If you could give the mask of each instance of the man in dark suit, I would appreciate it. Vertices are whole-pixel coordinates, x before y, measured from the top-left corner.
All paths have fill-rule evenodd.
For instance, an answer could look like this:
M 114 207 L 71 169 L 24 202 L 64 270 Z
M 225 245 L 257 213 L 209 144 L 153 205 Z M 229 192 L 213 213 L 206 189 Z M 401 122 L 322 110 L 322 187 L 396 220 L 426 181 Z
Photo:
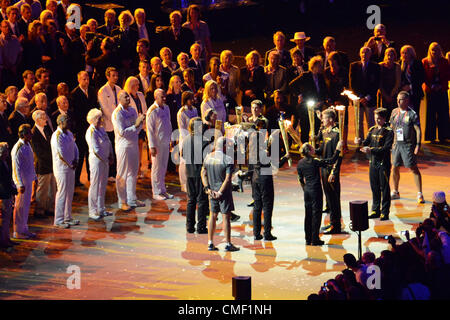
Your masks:
M 275 45 L 275 48 L 271 49 L 265 53 L 265 65 L 266 67 L 269 63 L 269 56 L 270 52 L 275 51 L 276 51 L 280 54 L 281 58 L 280 65 L 286 68 L 290 67 L 292 65 L 292 61 L 291 56 L 289 51 L 284 49 L 285 43 L 285 36 L 283 32 L 279 31 L 277 31 L 273 36 L 273 41 Z
M 70 4 L 70 0 L 62 0 L 57 6 L 57 11 L 56 9 L 57 15 L 56 13 L 58 25 L 61 31 L 62 30 L 63 30 L 65 25 L 67 21 L 66 17 L 67 15 L 67 10 Z
M 182 18 L 182 14 L 178 11 L 173 11 L 170 15 L 170 24 L 172 25 L 164 29 L 159 33 L 159 40 L 160 48 L 163 46 L 170 48 L 174 57 L 175 57 L 181 52 L 189 52 L 190 46 L 195 42 L 195 38 L 193 32 L 188 28 L 181 26 Z
M 138 32 L 139 38 L 140 39 L 146 39 L 150 41 L 150 43 L 153 43 L 155 38 L 155 27 L 154 22 L 150 20 L 146 20 L 146 14 L 144 9 L 140 8 L 139 8 L 135 10 L 134 14 L 136 26 L 135 26 Z
M 35 217 L 41 216 L 45 213 L 50 214 L 54 212 L 54 201 L 56 193 L 56 182 L 53 175 L 52 158 L 52 154 L 50 141 L 53 132 L 47 122 L 48 117 L 43 110 L 37 110 L 32 115 L 35 124 L 32 129 L 32 138 L 31 143 L 34 155 L 35 165 L 35 169 L 37 176 L 36 202 Z
M 6 95 L 0 93 L 0 142 L 7 142 L 8 144 L 11 149 L 13 145 L 11 136 L 12 132 L 8 121 L 8 116 L 6 112 L 7 108 L 6 99 Z
M 31 6 L 26 3 L 21 6 L 20 11 L 21 16 L 18 22 L 19 33 L 24 35 L 24 38 L 27 39 L 28 37 L 28 29 L 29 23 L 33 22 L 32 21 L 31 14 L 32 16 Z
M 297 102 L 296 111 L 297 121 L 300 121 L 301 133 L 301 140 L 303 143 L 308 141 L 310 137 L 310 125 L 309 121 L 308 108 L 313 108 L 321 111 L 328 98 L 328 93 L 323 73 L 323 62 L 320 56 L 316 56 L 311 59 L 308 64 L 309 70 L 291 81 L 289 85 L 289 90 L 293 97 L 297 97 L 297 101 L 292 101 L 293 105 Z M 314 112 L 315 124 L 314 135 L 317 135 L 320 127 L 320 120 Z M 312 105 L 308 104 L 312 101 Z
M 7 12 L 8 20 L 11 30 L 11 35 L 17 36 L 16 37 L 21 41 L 23 40 L 25 36 L 21 31 L 19 27 L 18 20 L 19 22 L 20 16 L 19 10 L 16 6 L 11 6 L 7 8 Z
M 364 47 L 360 49 L 360 55 L 361 61 L 351 63 L 349 73 L 349 85 L 351 91 L 360 98 L 359 137 L 365 137 L 363 127 L 364 113 L 367 123 L 367 130 L 374 125 L 374 121 L 373 110 L 376 106 L 377 98 L 377 92 L 380 86 L 380 69 L 377 63 L 370 61 L 371 53 L 371 49 L 368 47 Z
M 378 63 L 383 61 L 386 49 L 393 47 L 395 48 L 395 42 L 387 40 L 386 35 L 386 27 L 382 24 L 377 24 L 374 29 L 374 36 L 370 37 L 368 41 L 363 45 L 370 48 L 372 53 L 371 56 L 371 60 Z
M 135 76 L 139 81 L 139 91 L 143 93 L 145 93 L 147 90 L 150 84 L 151 72 L 150 62 L 145 60 L 139 62 L 139 72 L 140 73 Z
M 108 9 L 105 13 L 104 17 L 105 21 L 105 24 L 97 28 L 97 32 L 106 36 L 113 36 L 114 31 L 118 28 L 116 24 L 116 14 L 114 10 L 112 9 Z
M 169 72 L 163 70 L 162 65 L 161 59 L 158 57 L 153 57 L 150 62 L 151 66 L 151 71 L 149 77 L 151 78 L 152 75 L 155 74 L 161 75 L 162 79 L 164 83 L 165 88 L 167 90 L 171 75 Z
M 7 105 L 6 109 L 5 113 L 6 111 L 7 118 L 9 118 L 9 115 L 14 111 L 15 107 L 15 101 L 17 100 L 18 96 L 18 88 L 15 86 L 10 86 L 5 89 L 6 101 L 6 105 Z
M 323 46 L 324 50 L 318 53 L 322 58 L 324 62 L 324 69 L 328 68 L 329 66 L 328 57 L 332 52 L 336 52 L 339 63 L 340 66 L 345 68 L 347 71 L 349 67 L 349 62 L 347 54 L 341 51 L 337 51 L 336 48 L 336 42 L 334 38 L 330 36 L 328 36 L 324 38 L 323 42 Z
M 12 146 L 16 143 L 18 139 L 18 133 L 19 127 L 23 124 L 33 124 L 29 117 L 30 108 L 27 98 L 17 98 L 15 105 L 15 110 L 11 114 L 8 119 L 12 134 Z
M 79 152 L 79 164 L 76 169 L 75 176 L 75 186 L 81 186 L 80 177 L 84 159 L 86 159 L 86 168 L 89 180 L 89 168 L 88 155 L 89 155 L 87 143 L 85 139 L 85 133 L 89 126 L 89 125 L 86 119 L 88 111 L 93 108 L 98 108 L 97 95 L 94 89 L 89 86 L 89 74 L 85 71 L 80 71 L 77 77 L 79 85 L 71 92 L 70 97 L 70 103 L 69 103 L 73 113 L 73 132 Z
M 188 63 L 188 67 L 192 69 L 193 69 L 195 82 L 197 88 L 203 87 L 203 75 L 207 73 L 207 70 L 205 60 L 201 58 L 202 50 L 201 44 L 195 43 L 190 47 L 191 58 Z
M 14 201 L 14 197 L 17 193 L 12 177 L 11 163 L 9 159 L 9 149 L 8 144 L 4 142 L 0 142 L 0 194 L 2 217 L 2 223 L 0 231 L 0 248 L 10 248 L 17 243 L 10 240 L 10 232 L 9 232 L 13 206 Z
M 56 98 L 56 103 L 57 107 L 55 111 L 52 112 L 50 117 L 53 127 L 53 128 L 57 128 L 57 119 L 59 115 L 63 114 L 67 115 L 72 122 L 73 116 L 72 110 L 69 107 L 69 102 L 68 97 L 64 95 L 61 95 Z

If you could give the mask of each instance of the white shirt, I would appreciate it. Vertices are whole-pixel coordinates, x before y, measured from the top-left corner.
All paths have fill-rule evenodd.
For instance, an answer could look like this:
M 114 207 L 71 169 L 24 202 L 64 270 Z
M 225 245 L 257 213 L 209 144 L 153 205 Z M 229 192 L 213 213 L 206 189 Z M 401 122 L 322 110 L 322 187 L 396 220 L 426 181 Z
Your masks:
M 138 27 L 139 39 L 140 39 L 144 38 L 149 39 L 148 31 L 147 30 L 145 24 L 141 25 L 139 25 L 136 21 L 137 29 Z
M 107 132 L 112 132 L 114 129 L 112 122 L 112 113 L 116 108 L 118 103 L 118 93 L 120 92 L 121 88 L 117 85 L 114 86 L 115 90 L 115 95 L 113 90 L 110 85 L 107 83 L 99 89 L 98 94 L 98 99 L 104 118 L 104 127 Z M 117 105 L 116 101 L 115 96 L 117 99 Z
M 159 145 L 168 144 L 170 143 L 172 133 L 172 129 L 169 106 L 164 105 L 162 109 L 155 101 L 152 105 L 147 112 L 146 118 L 147 128 L 147 135 L 149 144 L 149 148 L 159 147 Z
M 146 92 L 148 88 L 150 83 L 150 80 L 149 76 L 145 77 L 140 74 L 139 75 L 143 88 L 143 91 Z
M 78 161 L 79 156 L 78 151 L 73 134 L 70 130 L 67 130 L 65 134 L 59 126 L 56 131 L 52 134 L 51 143 L 52 154 L 53 164 L 53 169 L 54 173 L 59 172 L 66 172 L 74 169 L 68 166 L 72 165 L 74 161 Z
M 218 96 L 214 101 L 211 97 L 207 101 L 203 101 L 201 105 L 201 117 L 203 121 L 209 109 L 212 109 L 216 111 L 217 115 L 217 120 L 223 121 L 222 122 L 222 127 L 223 127 L 226 121 L 226 110 L 222 99 Z
M 89 153 L 90 159 L 93 159 L 108 163 L 109 157 L 112 153 L 112 145 L 108 136 L 104 128 L 102 127 L 98 129 L 93 125 L 90 125 L 86 132 L 85 138 L 89 148 Z
M 190 119 L 191 119 L 198 116 L 197 108 L 193 107 L 192 107 L 191 111 L 187 106 L 183 106 L 185 107 L 180 108 L 177 114 L 177 121 L 179 132 L 179 144 L 181 147 L 183 140 L 183 138 L 188 135 L 189 135 L 188 128 Z
M 115 144 L 116 150 L 119 148 L 138 148 L 139 133 L 142 127 L 142 123 L 138 128 L 135 127 L 135 123 L 138 115 L 135 109 L 130 106 L 126 109 L 119 103 L 119 104 L 112 114 L 112 121 L 114 129 L 115 137 Z
M 37 179 L 35 171 L 34 162 L 34 155 L 30 144 L 25 142 L 23 139 L 19 139 L 12 149 L 11 154 L 12 163 L 13 179 L 17 189 L 28 184 Z

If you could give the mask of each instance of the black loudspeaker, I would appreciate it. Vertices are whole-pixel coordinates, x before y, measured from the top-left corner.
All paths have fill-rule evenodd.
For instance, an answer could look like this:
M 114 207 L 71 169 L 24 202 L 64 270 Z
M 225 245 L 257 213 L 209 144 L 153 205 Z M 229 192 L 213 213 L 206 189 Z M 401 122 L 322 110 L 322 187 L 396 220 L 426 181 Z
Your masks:
M 237 300 L 251 300 L 251 277 L 245 276 L 238 276 L 232 278 L 232 294 L 236 301 Z
M 352 225 L 351 228 L 354 231 L 363 231 L 367 230 L 369 226 L 368 219 L 368 202 L 366 201 L 350 201 L 350 217 Z

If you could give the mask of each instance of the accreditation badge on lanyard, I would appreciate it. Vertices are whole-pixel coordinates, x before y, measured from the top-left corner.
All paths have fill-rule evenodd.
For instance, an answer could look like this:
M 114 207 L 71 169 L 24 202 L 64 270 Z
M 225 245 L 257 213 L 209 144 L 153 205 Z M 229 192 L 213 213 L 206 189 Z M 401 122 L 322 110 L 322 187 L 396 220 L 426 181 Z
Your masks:
M 397 122 L 396 135 L 396 140 L 399 141 L 404 141 L 404 135 L 403 128 L 403 124 L 407 124 L 409 119 L 409 118 L 407 111 L 404 116 L 405 117 L 401 117 L 401 114 L 398 114 Z

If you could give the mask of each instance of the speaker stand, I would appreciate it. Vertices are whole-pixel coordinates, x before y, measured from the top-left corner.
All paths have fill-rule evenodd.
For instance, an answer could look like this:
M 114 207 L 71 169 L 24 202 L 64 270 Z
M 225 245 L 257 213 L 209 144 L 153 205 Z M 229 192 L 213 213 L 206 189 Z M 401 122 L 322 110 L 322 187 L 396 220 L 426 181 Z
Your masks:
M 361 260 L 362 254 L 362 242 L 361 231 L 358 231 L 358 259 Z

